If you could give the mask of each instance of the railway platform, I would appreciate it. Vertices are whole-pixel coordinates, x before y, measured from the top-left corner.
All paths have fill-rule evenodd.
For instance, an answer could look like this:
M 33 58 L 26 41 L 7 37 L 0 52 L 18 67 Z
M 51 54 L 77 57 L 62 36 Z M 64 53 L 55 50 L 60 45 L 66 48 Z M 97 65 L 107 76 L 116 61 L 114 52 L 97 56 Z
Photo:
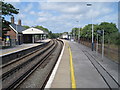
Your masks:
M 61 60 L 59 64 L 59 65 L 59 67 L 58 65 L 57 63 L 56 67 L 57 65 L 58 67 L 58 68 L 56 72 L 55 78 L 54 78 L 50 88 L 71 88 L 70 72 L 70 67 L 69 62 L 70 64 L 69 59 L 70 61 L 69 53 L 69 49 L 68 51 L 69 45 L 67 41 L 63 41 L 65 42 L 65 46 L 62 48 L 64 48 L 64 52 L 62 53 L 62 57 L 60 58 Z
M 118 87 L 120 83 L 118 82 L 119 78 L 120 73 L 119 75 L 118 63 L 112 61 L 105 57 L 104 56 L 103 60 L 101 54 L 97 53 L 89 48 L 79 43 L 72 41 L 65 41 L 64 39 L 65 45 L 64 50 L 60 61 L 58 61 L 47 83 L 46 88 L 93 88 L 97 89 L 102 88 L 118 88 Z
M 45 39 L 47 40 L 41 40 L 41 43 L 35 43 L 25 44 L 17 45 L 14 47 L 0 50 L 0 57 L 6 55 L 17 52 L 22 51 L 22 50 L 30 48 L 35 47 L 44 43 L 50 41 L 50 39 Z

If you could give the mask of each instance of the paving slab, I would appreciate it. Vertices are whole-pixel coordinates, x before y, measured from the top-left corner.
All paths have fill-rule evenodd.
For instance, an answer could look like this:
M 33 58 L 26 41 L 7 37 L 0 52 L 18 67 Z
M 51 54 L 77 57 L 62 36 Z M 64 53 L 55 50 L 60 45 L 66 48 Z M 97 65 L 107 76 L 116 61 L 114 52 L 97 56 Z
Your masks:
M 46 42 L 50 41 L 50 39 L 45 39 L 47 40 L 42 40 L 43 43 L 35 43 L 25 44 L 17 45 L 14 47 L 9 48 L 5 49 L 1 49 L 0 52 L 0 56 L 3 56 L 11 53 L 20 51 L 24 49 L 26 49 L 40 45 Z
M 86 48 L 84 48 L 79 44 L 75 43 L 77 42 L 72 42 L 70 41 L 69 43 L 70 45 L 73 57 L 73 61 L 75 73 L 76 87 L 79 88 L 108 88 L 107 84 L 105 83 L 103 79 L 94 67 L 87 57 L 83 52 L 82 50 Z
M 120 72 L 120 67 L 119 69 L 120 64 L 116 62 L 111 59 L 104 56 L 102 59 L 102 55 L 100 53 L 96 53 L 96 51 L 91 51 L 91 48 L 85 46 L 79 43 L 76 43 L 79 49 L 80 48 L 82 49 L 80 50 L 85 50 L 98 62 L 99 62 L 100 65 L 105 69 L 106 69 L 107 72 L 111 74 L 110 75 L 120 84 L 119 79 L 120 81 L 120 76 L 119 78 Z

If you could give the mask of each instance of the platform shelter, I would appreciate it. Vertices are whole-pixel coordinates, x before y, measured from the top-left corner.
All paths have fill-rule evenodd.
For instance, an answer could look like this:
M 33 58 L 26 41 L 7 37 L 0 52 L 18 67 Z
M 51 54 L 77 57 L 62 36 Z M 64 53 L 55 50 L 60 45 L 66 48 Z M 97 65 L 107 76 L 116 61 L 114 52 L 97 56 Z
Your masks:
M 32 27 L 27 29 L 23 31 L 22 30 L 23 35 L 23 39 L 24 43 L 34 43 L 38 41 L 46 39 L 46 37 L 48 33 L 42 30 Z

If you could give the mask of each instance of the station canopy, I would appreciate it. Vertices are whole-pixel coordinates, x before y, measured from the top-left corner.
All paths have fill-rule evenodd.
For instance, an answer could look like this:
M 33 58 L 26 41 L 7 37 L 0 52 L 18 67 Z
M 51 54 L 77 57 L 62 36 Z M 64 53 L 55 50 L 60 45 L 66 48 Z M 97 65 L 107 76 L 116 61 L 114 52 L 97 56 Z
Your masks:
M 29 28 L 21 32 L 24 34 L 48 34 L 42 30 L 35 28 L 31 27 L 33 28 Z

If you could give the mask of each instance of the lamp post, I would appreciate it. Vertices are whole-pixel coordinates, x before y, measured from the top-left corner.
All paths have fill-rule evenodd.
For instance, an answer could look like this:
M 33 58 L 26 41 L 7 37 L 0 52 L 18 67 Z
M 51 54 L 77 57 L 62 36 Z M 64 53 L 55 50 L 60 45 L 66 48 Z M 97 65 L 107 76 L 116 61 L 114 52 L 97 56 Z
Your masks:
M 93 31 L 94 33 L 93 21 L 93 17 L 91 15 L 92 19 L 92 52 L 94 49 L 94 38 Z M 87 6 L 92 6 L 92 4 L 87 4 Z

